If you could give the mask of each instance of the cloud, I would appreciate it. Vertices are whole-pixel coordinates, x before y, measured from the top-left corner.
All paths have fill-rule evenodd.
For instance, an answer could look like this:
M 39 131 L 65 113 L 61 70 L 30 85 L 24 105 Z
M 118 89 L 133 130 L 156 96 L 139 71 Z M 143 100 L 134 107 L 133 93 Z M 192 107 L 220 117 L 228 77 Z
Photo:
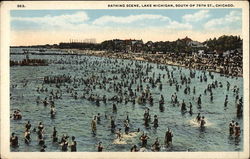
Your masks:
M 25 45 L 53 43 L 57 43 L 71 39 L 84 39 L 95 38 L 99 42 L 109 39 L 113 39 L 117 38 L 124 39 L 131 38 L 142 39 L 146 41 L 150 40 L 157 41 L 175 40 L 185 35 L 190 37 L 195 40 L 203 41 L 209 38 L 217 37 L 224 34 L 227 35 L 241 35 L 241 27 L 236 26 L 233 30 L 232 27 L 235 23 L 239 23 L 241 26 L 241 12 L 237 11 L 232 11 L 226 15 L 222 16 L 219 18 L 209 20 L 203 27 L 200 25 L 196 25 L 190 21 L 178 21 L 173 18 L 159 14 L 158 15 L 150 14 L 145 14 L 121 16 L 102 16 L 93 20 L 86 14 L 87 12 L 80 11 L 73 14 L 66 14 L 55 16 L 48 15 L 41 17 L 12 17 L 12 21 L 17 22 L 11 32 L 12 45 Z M 18 24 L 24 27 L 22 29 L 18 28 Z M 31 26 L 27 28 L 26 26 Z M 13 25 L 13 22 L 10 24 Z
M 52 16 L 48 15 L 41 17 L 12 17 L 11 20 L 14 21 L 21 21 L 35 23 L 42 26 L 43 27 L 59 27 L 64 28 L 69 27 L 67 28 L 73 27 L 73 26 L 78 24 L 82 24 L 89 19 L 88 15 L 84 12 L 77 12 L 74 14 L 67 14 L 56 16 Z
M 227 28 L 227 29 L 231 28 L 235 26 L 239 26 L 240 25 L 241 27 L 241 18 L 242 20 L 241 12 L 239 11 L 232 11 L 228 14 L 224 16 L 226 17 L 224 17 L 213 19 L 204 24 L 204 28 L 207 29 L 212 29 L 223 28 Z
M 168 17 L 160 15 L 144 14 L 140 14 L 142 15 L 132 15 L 124 17 L 110 16 L 103 16 L 99 18 L 94 21 L 93 22 L 94 25 L 101 25 L 109 23 L 119 23 L 126 24 L 135 22 L 139 21 L 148 20 L 155 20 L 166 21 L 170 21 L 170 19 Z
M 184 29 L 185 30 L 189 30 L 193 28 L 193 26 L 191 24 L 187 23 L 182 23 L 175 21 L 171 21 L 169 24 L 169 26 L 168 24 L 166 28 L 176 30 L 180 30 Z
M 196 22 L 206 18 L 210 17 L 209 12 L 209 10 L 201 10 L 193 14 L 187 14 L 182 17 L 184 21 L 189 22 Z
M 192 29 L 192 25 L 187 23 L 182 23 L 175 21 L 171 20 L 169 17 L 160 15 L 144 14 L 140 14 L 142 15 L 132 15 L 124 17 L 110 16 L 103 16 L 99 18 L 92 22 L 93 25 L 109 25 L 110 23 L 123 24 L 138 24 L 138 26 L 148 27 L 149 26 L 155 26 L 159 27 L 160 26 L 164 26 L 164 28 L 171 29 L 175 29 L 173 30 L 180 29 Z M 154 21 L 154 23 L 151 22 L 154 20 L 158 20 L 158 22 L 160 21 L 161 23 L 158 23 Z M 150 20 L 151 21 L 146 21 L 146 20 Z

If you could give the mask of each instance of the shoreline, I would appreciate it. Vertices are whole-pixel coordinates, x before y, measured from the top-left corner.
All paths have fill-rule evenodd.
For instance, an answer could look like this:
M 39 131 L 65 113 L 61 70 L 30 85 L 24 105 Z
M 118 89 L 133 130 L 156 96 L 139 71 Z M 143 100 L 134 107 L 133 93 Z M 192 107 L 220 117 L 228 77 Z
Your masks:
M 191 60 L 196 60 L 191 57 L 187 58 L 185 58 L 186 61 L 177 60 L 166 54 L 153 54 L 133 53 L 127 53 L 119 52 L 115 53 L 104 51 L 85 50 L 75 49 L 60 49 L 60 50 L 68 52 L 69 54 L 74 53 L 81 54 L 89 56 L 103 57 L 117 59 L 122 59 L 131 60 L 142 61 L 151 63 L 168 65 L 182 67 L 189 69 L 201 70 L 205 71 L 218 73 L 226 76 L 237 77 L 243 77 L 243 75 L 241 74 L 226 73 L 222 72 L 225 68 L 221 66 L 215 66 L 211 64 L 205 63 L 203 62 L 209 59 L 208 58 L 204 58 L 202 62 L 193 61 Z

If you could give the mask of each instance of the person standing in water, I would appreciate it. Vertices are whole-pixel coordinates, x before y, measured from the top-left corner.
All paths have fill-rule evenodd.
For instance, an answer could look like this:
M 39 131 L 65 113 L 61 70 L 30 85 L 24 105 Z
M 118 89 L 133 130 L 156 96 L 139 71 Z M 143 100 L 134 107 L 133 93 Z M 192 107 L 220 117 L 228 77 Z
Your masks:
M 201 99 L 201 94 L 200 94 L 197 101 L 198 106 L 201 107 L 201 102 L 202 104 Z
M 157 136 L 156 140 L 152 146 L 152 150 L 158 152 L 160 151 L 160 144 Z
M 30 143 L 31 139 L 30 134 L 31 134 L 29 130 L 30 129 L 26 129 L 25 133 L 24 134 L 25 143 L 28 144 Z
M 140 138 L 140 139 L 142 142 L 142 147 L 146 147 L 147 145 L 147 141 L 149 138 L 147 135 L 147 133 L 144 134 L 144 131 L 143 133 Z
M 230 135 L 234 134 L 235 124 L 234 120 L 232 120 L 229 125 L 229 133 Z
M 114 132 L 116 125 L 115 126 L 115 121 L 111 115 L 111 132 Z
M 76 143 L 75 138 L 76 137 L 72 136 L 72 142 L 70 146 L 71 150 L 71 152 L 76 152 L 77 150 L 76 145 L 77 147 L 77 141 Z
M 125 124 L 124 125 L 125 129 L 125 133 L 128 134 L 129 132 L 129 124 L 128 120 L 125 120 Z
M 97 116 L 97 123 L 100 124 L 101 118 L 100 113 L 98 113 Z
M 140 150 L 138 150 L 136 145 L 132 145 L 134 146 L 130 149 L 130 152 L 138 152 Z
M 68 150 L 68 145 L 67 136 L 64 141 L 61 145 L 62 146 L 62 150 L 63 152 L 67 152 Z
M 56 127 L 53 128 L 52 140 L 53 142 L 57 142 L 58 140 Z
M 31 126 L 30 121 L 28 121 L 25 126 L 26 129 L 30 130 Z
M 172 144 L 173 133 L 172 132 L 170 128 L 168 128 L 168 130 L 165 135 L 165 144 L 167 147 L 171 144 Z
M 189 112 L 191 116 L 193 112 L 192 111 L 192 104 L 193 103 L 189 102 L 190 107 L 189 105 Z
M 38 129 L 42 134 L 44 131 L 44 126 L 41 121 L 40 123 L 39 121 Z
M 159 126 L 158 123 L 158 119 L 157 115 L 154 115 L 154 119 L 153 124 L 154 128 L 157 128 Z
M 120 142 L 122 137 L 121 130 L 121 129 L 120 127 L 116 133 L 117 137 L 117 140 L 118 138 Z
M 18 145 L 18 137 L 14 135 L 16 134 L 14 133 L 13 132 L 10 138 L 10 143 L 12 147 L 17 147 Z
M 44 145 L 43 145 L 40 150 L 40 152 L 45 152 L 45 148 L 48 146 Z
M 97 121 L 96 117 L 95 115 L 91 123 L 91 125 L 92 132 L 95 136 L 96 135 L 97 127 L 96 129 Z
M 227 107 L 228 101 L 228 96 L 227 94 L 224 102 L 224 107 Z
M 203 115 L 200 121 L 200 127 L 203 128 L 205 127 L 206 122 L 205 121 L 205 117 Z
M 181 110 L 182 112 L 186 111 L 186 105 L 184 101 L 185 100 L 182 101 Z
M 113 104 L 113 108 L 111 109 L 113 109 L 113 113 L 116 113 L 117 111 L 117 109 L 116 104 Z
M 99 142 L 97 149 L 98 149 L 98 152 L 102 152 L 103 150 L 102 142 Z
M 199 122 L 200 122 L 201 118 L 200 114 L 199 112 L 196 118 L 196 121 Z
M 240 127 L 238 123 L 239 122 L 236 122 L 235 126 L 234 130 L 235 128 L 235 137 L 239 137 L 241 132 Z

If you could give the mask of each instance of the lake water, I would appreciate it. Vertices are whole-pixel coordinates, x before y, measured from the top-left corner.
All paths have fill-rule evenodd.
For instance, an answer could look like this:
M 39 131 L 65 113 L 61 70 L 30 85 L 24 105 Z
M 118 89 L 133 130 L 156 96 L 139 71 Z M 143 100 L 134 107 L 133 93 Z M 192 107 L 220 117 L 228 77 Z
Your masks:
M 53 127 L 56 126 L 58 133 L 59 141 L 63 133 L 76 137 L 77 145 L 77 151 L 85 151 L 92 152 L 97 151 L 96 145 L 102 140 L 104 151 L 130 151 L 130 148 L 135 144 L 140 147 L 141 143 L 139 139 L 140 133 L 126 138 L 125 143 L 119 144 L 114 142 L 116 135 L 110 132 L 110 116 L 114 116 L 118 126 L 124 134 L 123 122 L 129 113 L 130 125 L 130 131 L 136 131 L 138 127 L 149 135 L 148 150 L 154 142 L 157 136 L 161 144 L 163 144 L 166 131 L 169 126 L 172 130 L 174 135 L 173 140 L 173 144 L 171 148 L 162 148 L 161 151 L 190 151 L 194 152 L 205 151 L 243 151 L 243 132 L 238 140 L 229 136 L 229 130 L 228 126 L 231 120 L 237 121 L 240 125 L 242 132 L 244 131 L 242 118 L 237 118 L 236 111 L 235 97 L 232 90 L 235 85 L 239 88 L 239 96 L 243 97 L 243 79 L 222 76 L 217 73 L 212 73 L 214 79 L 211 79 L 208 73 L 196 70 L 196 77 L 191 79 L 190 87 L 191 89 L 191 94 L 184 94 L 184 84 L 177 93 L 179 102 L 184 100 L 188 107 L 190 101 L 193 106 L 193 116 L 188 113 L 182 113 L 179 106 L 173 106 L 171 102 L 171 95 L 176 92 L 175 85 L 170 86 L 166 68 L 173 73 L 174 78 L 180 83 L 180 75 L 189 77 L 190 70 L 173 66 L 168 66 L 163 69 L 158 68 L 160 65 L 144 62 L 134 62 L 127 60 L 117 60 L 98 57 L 69 55 L 64 56 L 54 55 L 30 55 L 30 58 L 48 59 L 50 66 L 18 66 L 10 67 L 10 90 L 11 94 L 10 107 L 11 113 L 15 109 L 20 109 L 23 116 L 22 120 L 14 120 L 10 119 L 10 131 L 15 132 L 19 139 L 19 148 L 11 148 L 11 151 L 28 152 L 40 151 L 36 133 L 31 132 L 32 142 L 27 146 L 24 141 L 25 122 L 30 121 L 32 125 L 31 131 L 41 120 L 44 124 L 45 128 L 45 135 L 46 151 L 51 152 L 61 151 L 61 147 L 57 144 L 53 143 L 51 138 Z M 154 71 L 156 79 L 161 73 L 162 91 L 158 87 L 152 88 L 148 81 L 142 82 L 143 88 L 149 85 L 155 102 L 153 106 L 148 104 L 144 105 L 130 102 L 126 103 L 117 103 L 118 113 L 112 113 L 112 101 L 107 101 L 106 106 L 102 101 L 99 106 L 86 99 L 75 99 L 67 92 L 67 88 L 73 88 L 76 93 L 80 96 L 85 92 L 86 85 L 81 82 L 75 82 L 76 88 L 73 87 L 73 83 L 60 87 L 62 94 L 62 99 L 58 99 L 54 100 L 57 112 L 55 119 L 50 119 L 50 106 L 44 107 L 42 103 L 38 104 L 35 102 L 38 96 L 42 99 L 50 96 L 51 89 L 55 91 L 59 89 L 53 84 L 43 84 L 43 80 L 44 76 L 53 75 L 69 75 L 78 79 L 86 79 L 91 76 L 99 77 L 101 83 L 101 77 L 112 78 L 114 74 L 119 78 L 110 80 L 106 85 L 107 89 L 114 83 L 130 81 L 131 77 L 141 72 L 146 73 L 146 65 L 153 66 L 147 76 L 152 77 Z M 151 123 L 148 129 L 143 124 L 143 115 L 146 107 L 150 108 L 150 113 L 152 117 L 156 114 L 159 119 L 159 126 L 156 130 Z M 213 90 L 214 99 L 211 103 L 209 93 L 206 96 L 203 91 L 215 80 L 222 83 L 223 87 L 219 87 Z M 93 116 L 101 113 L 101 122 L 97 126 L 97 135 L 93 136 L 91 131 L 90 124 Z M 102 89 L 98 86 L 91 92 L 101 96 L 105 95 L 109 98 L 117 94 L 112 89 L 109 91 Z M 205 129 L 201 130 L 194 120 L 199 112 L 204 115 L 207 122 Z M 127 67 L 139 71 L 132 73 L 127 73 L 126 77 L 117 71 Z M 160 112 L 158 103 L 161 93 L 165 99 L 164 112 Z M 198 110 L 196 100 L 201 93 L 202 97 L 202 108 Z M 208 76 L 207 82 L 200 82 L 199 76 L 205 74 Z M 11 55 L 11 59 L 20 60 L 25 56 L 19 55 Z M 48 88 L 48 92 L 37 92 L 38 87 Z M 224 106 L 225 95 L 228 95 L 228 105 L 225 110 Z M 227 80 L 231 84 L 229 92 L 226 88 Z M 22 52 L 22 49 L 11 49 L 11 52 Z M 131 85 L 134 90 L 139 82 L 138 78 L 135 84 Z M 194 85 L 196 88 L 196 94 L 192 92 Z M 105 120 L 104 112 L 109 117 Z M 18 85 L 13 89 L 11 85 Z M 23 84 L 28 81 L 26 86 Z M 142 78 L 146 77 L 145 73 Z M 137 92 L 137 96 L 141 93 Z M 49 50 L 46 52 L 53 52 Z

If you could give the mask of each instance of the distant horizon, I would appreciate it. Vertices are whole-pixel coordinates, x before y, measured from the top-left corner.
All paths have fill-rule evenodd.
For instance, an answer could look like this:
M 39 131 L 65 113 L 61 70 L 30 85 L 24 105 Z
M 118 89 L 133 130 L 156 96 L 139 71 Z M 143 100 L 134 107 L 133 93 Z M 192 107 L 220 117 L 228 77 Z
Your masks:
M 39 45 L 43 46 L 48 45 L 56 45 L 54 44 L 59 45 L 61 43 L 70 43 L 70 39 L 69 41 L 64 41 L 57 43 L 51 43 L 43 44 L 27 45 L 10 45 L 10 47 L 16 47 L 31 46 L 35 46 Z M 107 39 L 101 42 L 92 43 L 95 44 L 100 44 L 105 41 L 113 40 L 117 39 L 122 40 L 129 40 L 127 39 L 136 40 L 142 40 L 144 44 L 145 43 L 149 41 L 156 42 L 160 42 L 162 41 L 152 41 L 153 40 L 144 41 L 143 39 L 127 38 L 123 39 L 117 38 L 113 38 L 115 39 Z M 198 42 L 202 43 L 210 39 L 212 39 L 216 38 L 216 39 L 222 36 L 240 36 L 241 40 L 243 38 L 239 35 L 222 35 L 218 37 L 212 37 L 207 39 L 203 41 L 198 41 Z M 186 36 L 178 38 L 176 40 L 172 40 L 172 41 L 167 40 L 161 42 L 166 42 L 167 41 L 171 42 L 176 41 L 179 39 L 183 39 L 187 37 L 194 41 L 196 41 L 198 40 L 191 39 L 193 38 L 189 36 Z M 81 43 L 81 41 L 74 41 L 71 43 Z M 82 43 L 84 43 L 83 41 Z
M 115 10 L 110 9 L 92 10 L 13 10 L 10 12 L 11 20 L 10 26 L 11 30 L 11 46 L 27 46 L 36 45 L 57 44 L 61 42 L 69 42 L 69 39 L 77 39 L 82 40 L 92 38 L 96 39 L 97 44 L 103 41 L 113 39 L 141 39 L 144 41 L 174 41 L 180 38 L 190 37 L 192 40 L 202 42 L 210 38 L 219 37 L 223 35 L 227 35 L 242 36 L 242 9 L 237 9 L 233 8 L 231 9 L 161 9 L 157 10 L 149 9 L 141 10 L 137 9 Z

